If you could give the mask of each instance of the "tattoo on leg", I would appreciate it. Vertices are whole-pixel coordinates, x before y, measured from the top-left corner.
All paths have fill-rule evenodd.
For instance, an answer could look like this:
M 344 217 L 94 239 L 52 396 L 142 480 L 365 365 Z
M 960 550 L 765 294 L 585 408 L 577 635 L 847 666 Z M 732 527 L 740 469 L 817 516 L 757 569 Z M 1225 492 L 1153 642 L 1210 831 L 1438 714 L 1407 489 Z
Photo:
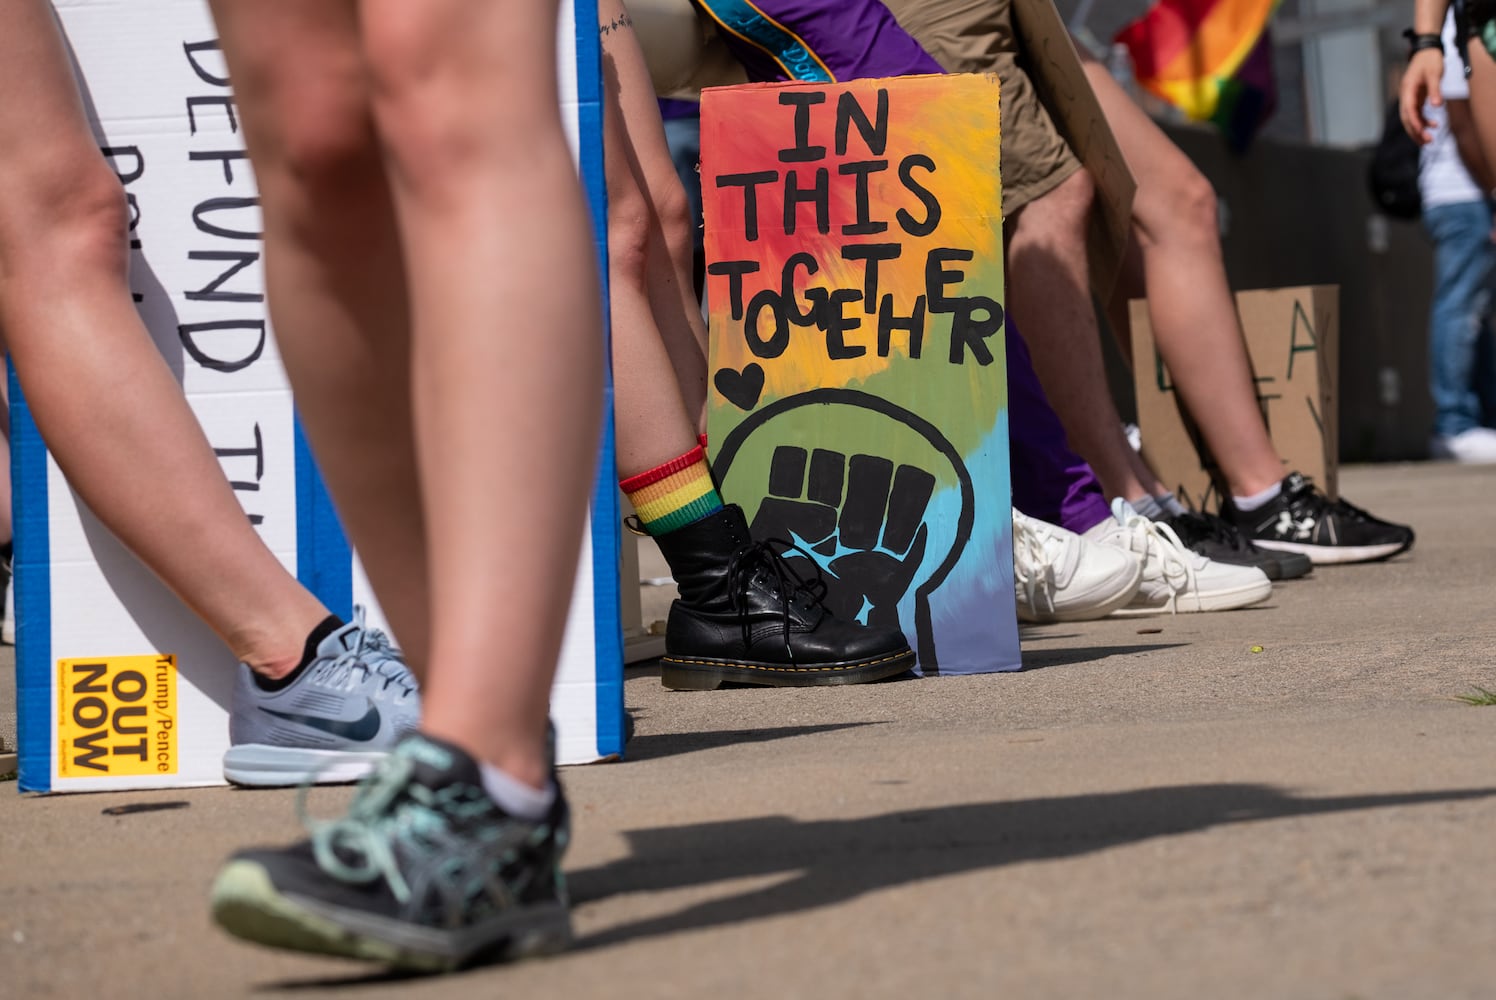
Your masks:
M 605 37 L 613 32 L 621 31 L 632 26 L 632 18 L 626 11 L 618 18 L 612 20 L 608 23 L 601 24 L 599 30 L 601 36 Z

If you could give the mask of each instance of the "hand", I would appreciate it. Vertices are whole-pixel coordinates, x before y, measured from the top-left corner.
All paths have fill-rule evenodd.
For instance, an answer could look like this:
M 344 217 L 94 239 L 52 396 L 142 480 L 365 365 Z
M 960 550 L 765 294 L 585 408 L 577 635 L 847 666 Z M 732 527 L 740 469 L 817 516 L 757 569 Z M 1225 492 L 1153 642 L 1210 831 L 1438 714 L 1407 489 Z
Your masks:
M 1424 116 L 1425 103 L 1438 107 L 1444 103 L 1441 91 L 1441 82 L 1444 70 L 1444 55 L 1441 49 L 1423 49 L 1414 53 L 1403 76 L 1399 90 L 1399 104 L 1400 118 L 1407 133 L 1421 145 L 1432 141 L 1434 123 Z
M 758 538 L 780 538 L 813 551 L 829 577 L 826 605 L 838 617 L 877 626 L 899 627 L 898 606 L 924 559 L 930 529 L 923 523 L 936 481 L 930 473 L 906 464 L 895 470 L 891 460 L 871 455 L 852 455 L 817 448 L 809 457 L 804 448 L 782 445 L 776 448 L 771 463 L 768 493 L 755 516 L 751 533 Z

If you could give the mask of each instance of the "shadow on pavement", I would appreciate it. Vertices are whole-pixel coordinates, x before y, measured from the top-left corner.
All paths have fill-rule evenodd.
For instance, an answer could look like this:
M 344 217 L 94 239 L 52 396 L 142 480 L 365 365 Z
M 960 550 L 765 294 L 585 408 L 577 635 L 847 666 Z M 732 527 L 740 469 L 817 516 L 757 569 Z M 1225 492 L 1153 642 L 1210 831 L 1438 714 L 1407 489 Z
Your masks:
M 1151 644 L 1095 646 L 1053 649 L 1023 649 L 1022 658 L 1024 671 L 1103 660 L 1111 657 L 1178 648 L 1189 643 L 1151 643 Z
M 396 985 L 408 983 L 414 980 L 427 980 L 439 978 L 435 973 L 389 969 L 376 969 L 372 971 L 356 971 L 351 974 L 278 981 L 262 984 L 252 990 L 257 993 L 281 993 L 316 992 L 362 986 Z M 477 967 L 470 971 L 481 972 L 486 967 Z
M 772 741 L 874 725 L 887 725 L 886 721 L 861 722 L 689 733 L 670 733 L 635 736 L 626 745 L 626 761 L 633 762 L 656 759 L 723 747 Z
M 1265 785 L 1215 784 L 1142 789 L 1126 792 L 984 803 L 905 811 L 858 819 L 803 822 L 779 816 L 626 832 L 633 853 L 626 859 L 568 874 L 575 902 L 587 903 L 624 893 L 669 890 L 744 878 L 783 875 L 786 879 L 769 887 L 693 905 L 679 912 L 607 929 L 578 943 L 581 949 L 603 948 L 641 938 L 738 923 L 823 907 L 885 888 L 1019 862 L 1065 858 L 1160 837 L 1190 833 L 1225 824 L 1496 797 L 1496 787 L 1396 794 L 1305 798 Z
M 744 878 L 783 875 L 785 879 L 769 887 L 691 906 L 676 913 L 614 927 L 579 941 L 575 950 L 600 949 L 640 939 L 812 910 L 893 886 L 1027 861 L 1060 859 L 1164 836 L 1186 834 L 1225 824 L 1496 797 L 1496 787 L 1395 794 L 1305 798 L 1265 785 L 1220 784 L 1165 787 L 1115 793 L 984 803 L 898 812 L 858 819 L 802 822 L 780 816 L 630 831 L 631 857 L 567 874 L 575 904 L 586 904 L 630 892 L 655 892 Z M 398 986 L 423 974 L 378 970 L 261 984 L 256 993 L 291 993 L 361 986 Z M 791 733 L 843 727 L 829 726 L 787 730 Z

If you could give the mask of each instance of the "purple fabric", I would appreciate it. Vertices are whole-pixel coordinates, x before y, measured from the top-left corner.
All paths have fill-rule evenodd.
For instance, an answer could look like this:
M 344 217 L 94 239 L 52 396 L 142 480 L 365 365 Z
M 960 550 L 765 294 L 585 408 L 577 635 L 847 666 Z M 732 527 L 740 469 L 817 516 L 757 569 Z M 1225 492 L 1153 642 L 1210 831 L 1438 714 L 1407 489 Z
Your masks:
M 750 7 L 739 0 L 695 0 L 713 19 L 734 29 L 722 35 L 755 82 L 789 80 L 785 65 L 822 66 L 838 81 L 872 77 L 943 73 L 942 69 L 897 22 L 879 0 L 758 0 Z M 1111 516 L 1108 504 L 1091 467 L 1069 449 L 1062 424 L 1049 405 L 1035 373 L 1025 344 L 1010 315 L 1007 322 L 1008 408 L 1013 505 L 1025 514 L 1081 534 Z M 777 60 L 770 54 L 788 32 L 805 47 L 806 52 Z M 766 47 L 747 42 L 742 36 L 765 39 Z M 760 15 L 776 23 L 765 24 Z
M 1089 464 L 1069 450 L 1063 426 L 1047 401 L 1033 368 L 1025 343 L 1010 314 L 1007 318 L 1006 334 L 1008 377 L 1008 411 L 1013 505 L 1027 515 L 1080 534 L 1110 517 L 1109 504 Z
M 659 98 L 657 102 L 660 110 L 662 120 L 672 120 L 699 117 L 700 107 L 698 102 L 669 98 Z
M 796 66 L 794 59 L 776 59 L 779 43 L 772 40 L 775 33 L 764 31 L 757 15 L 762 15 L 797 37 L 836 81 L 909 75 L 943 73 L 941 66 L 900 26 L 886 6 L 876 0 L 757 0 L 751 6 L 740 0 L 694 0 L 713 20 L 731 29 L 720 34 L 754 81 L 781 81 L 793 78 L 786 66 Z M 807 79 L 803 74 L 795 73 L 794 78 Z

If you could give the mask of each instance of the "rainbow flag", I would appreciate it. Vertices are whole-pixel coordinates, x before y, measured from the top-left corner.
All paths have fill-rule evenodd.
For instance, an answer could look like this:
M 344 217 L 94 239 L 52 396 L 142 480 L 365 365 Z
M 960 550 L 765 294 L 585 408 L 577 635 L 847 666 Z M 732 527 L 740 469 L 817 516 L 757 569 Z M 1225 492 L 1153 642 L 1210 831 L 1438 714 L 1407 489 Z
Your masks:
M 1267 23 L 1281 0 L 1159 0 L 1146 14 L 1120 31 L 1115 39 L 1127 46 L 1133 62 L 1135 75 L 1143 88 L 1183 110 L 1192 120 L 1216 122 L 1236 148 L 1244 148 L 1256 129 L 1276 105 Z

